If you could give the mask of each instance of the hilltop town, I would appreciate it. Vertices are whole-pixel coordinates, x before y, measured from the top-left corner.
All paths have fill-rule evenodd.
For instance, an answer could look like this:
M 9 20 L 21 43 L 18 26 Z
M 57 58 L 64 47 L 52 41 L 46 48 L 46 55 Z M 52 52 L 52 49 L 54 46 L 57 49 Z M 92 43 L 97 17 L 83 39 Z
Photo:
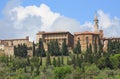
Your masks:
M 41 32 L 36 33 L 36 42 L 32 42 L 30 41 L 28 35 L 24 38 L 16 39 L 8 39 L 0 40 L 0 79 L 108 79 L 106 78 L 113 79 L 119 79 L 120 77 L 120 38 L 107 38 L 104 36 L 104 32 L 101 28 L 99 30 L 98 19 L 96 15 L 94 18 L 94 31 L 76 32 L 73 34 L 67 31 L 51 32 L 39 31 Z
M 50 41 L 58 41 L 60 48 L 62 44 L 64 40 L 65 40 L 68 47 L 69 51 L 71 51 L 73 47 L 77 44 L 77 41 L 80 41 L 81 46 L 81 50 L 84 51 L 86 51 L 87 43 L 88 45 L 90 44 L 92 45 L 92 49 L 94 49 L 94 45 L 96 42 L 98 48 L 101 43 L 102 47 L 102 48 L 105 52 L 107 49 L 108 40 L 112 40 L 113 41 L 117 40 L 120 41 L 120 38 L 106 38 L 104 35 L 104 31 L 101 29 L 99 29 L 99 25 L 98 24 L 99 20 L 98 20 L 97 16 L 94 16 L 94 31 L 88 31 L 90 30 L 83 32 L 75 32 L 73 36 L 71 33 L 67 31 L 65 31 L 61 32 L 63 31 L 58 32 L 60 31 L 54 32 L 49 32 L 41 31 L 37 33 L 36 34 L 36 45 L 39 41 L 39 39 L 42 39 L 44 46 L 45 50 L 47 51 L 48 48 L 47 45 Z M 18 46 L 20 44 L 26 44 L 28 48 L 29 47 L 32 47 L 32 43 L 33 42 L 29 41 L 29 36 L 26 36 L 26 38 L 14 39 L 8 39 L 0 40 L 0 53 L 3 54 L 10 56 L 14 56 L 14 46 Z M 32 53 L 32 48 L 31 50 L 27 50 L 29 51 L 28 54 L 30 56 L 34 55 Z

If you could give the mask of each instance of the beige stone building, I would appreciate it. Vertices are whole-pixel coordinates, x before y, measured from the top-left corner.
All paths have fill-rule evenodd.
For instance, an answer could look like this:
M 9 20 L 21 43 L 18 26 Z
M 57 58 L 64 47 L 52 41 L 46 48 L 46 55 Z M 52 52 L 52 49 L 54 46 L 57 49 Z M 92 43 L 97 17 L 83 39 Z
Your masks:
M 74 47 L 77 43 L 77 41 L 80 41 L 82 51 L 86 51 L 87 45 L 87 44 L 90 45 L 91 43 L 92 47 L 94 47 L 95 41 L 98 46 L 99 42 L 100 37 L 99 39 L 100 34 L 99 33 L 91 32 L 85 31 L 87 32 L 80 32 L 74 33 Z
M 29 37 L 27 36 L 26 38 L 20 39 L 10 39 L 0 40 L 0 44 L 7 46 L 17 46 L 19 44 L 24 44 L 28 45 L 29 43 Z
M 49 43 L 51 41 L 57 40 L 61 48 L 61 46 L 64 40 L 66 40 L 66 45 L 67 43 L 68 47 L 73 47 L 74 37 L 70 32 L 38 32 L 36 35 L 36 43 L 38 43 L 40 38 L 43 40 L 45 50 L 47 50 L 47 43 Z
M 74 35 L 74 47 L 76 45 L 78 40 L 80 41 L 82 51 L 86 51 L 87 45 L 88 43 L 88 45 L 91 44 L 94 49 L 94 44 L 96 43 L 98 47 L 99 45 L 99 40 L 100 42 L 103 37 L 103 30 L 99 30 L 98 21 L 98 19 L 96 15 L 94 18 L 94 32 L 87 31 L 83 32 L 75 32 Z
M 9 39 L 5 40 L 7 39 L 3 40 L 0 40 L 0 50 L 5 52 L 3 52 L 5 55 L 12 56 L 14 55 L 14 46 L 18 46 L 18 44 L 25 44 L 29 47 L 33 46 L 32 45 L 32 42 L 29 41 L 29 37 L 27 36 L 26 38 L 18 39 Z
M 107 51 L 107 48 L 108 40 L 115 41 L 116 41 L 116 40 L 120 42 L 120 38 L 118 37 L 113 37 L 105 38 L 106 37 L 102 38 L 103 44 L 103 50 L 106 51 Z

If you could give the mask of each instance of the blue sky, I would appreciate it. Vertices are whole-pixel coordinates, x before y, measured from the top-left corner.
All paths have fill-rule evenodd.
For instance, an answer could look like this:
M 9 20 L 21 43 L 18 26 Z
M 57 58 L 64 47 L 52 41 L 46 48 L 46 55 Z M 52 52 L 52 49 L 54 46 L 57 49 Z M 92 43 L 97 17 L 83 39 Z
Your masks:
M 48 31 L 58 31 L 55 29 L 64 29 L 64 30 L 72 32 L 89 30 L 91 29 L 92 30 L 94 16 L 96 12 L 100 21 L 100 27 L 102 27 L 102 29 L 106 30 L 105 33 L 106 36 L 110 36 L 112 34 L 108 34 L 106 33 L 113 32 L 112 35 L 115 36 L 119 36 L 119 32 L 120 32 L 118 29 L 120 24 L 120 9 L 119 11 L 120 4 L 120 0 L 79 0 L 2 0 L 0 3 L 0 29 L 4 29 L 0 31 L 5 31 L 0 34 L 0 39 L 3 38 L 11 38 L 16 37 L 14 38 L 21 37 L 26 37 L 22 35 L 19 35 L 22 33 L 29 36 L 33 39 L 35 38 L 33 37 L 31 37 L 33 33 L 31 33 L 29 27 L 33 29 L 35 27 L 34 32 L 43 31 L 41 30 Z M 33 20 L 35 21 L 32 26 L 31 26 L 30 22 L 33 22 Z M 47 15 L 40 14 L 38 14 L 42 12 Z M 44 23 L 44 19 L 49 23 Z M 28 13 L 31 12 L 30 10 L 34 11 L 34 12 L 32 13 Z M 36 13 L 34 13 L 35 12 L 39 11 L 37 10 L 40 10 L 40 12 Z M 49 21 L 50 21 L 50 18 L 53 19 L 50 23 Z M 44 17 L 48 15 L 49 19 L 46 19 L 48 17 Z M 65 29 L 61 26 L 66 26 Z M 6 34 L 6 36 L 3 36 L 3 34 Z M 22 19 L 21 19 L 18 17 L 22 17 Z M 75 29 L 70 29 L 74 27 Z M 11 29 L 6 29 L 6 28 L 10 28 Z M 9 34 L 5 33 L 8 32 Z M 23 15 L 20 14 L 23 13 Z M 49 12 L 47 13 L 44 12 Z M 48 9 L 49 7 L 49 11 Z M 34 14 L 34 18 L 33 16 Z M 29 9 L 28 8 L 29 6 Z M 7 23 L 9 24 L 6 24 Z M 58 28 L 59 27 L 61 28 Z M 87 29 L 84 29 L 85 28 Z M 36 30 L 37 29 L 39 30 Z M 114 30 L 111 30 L 112 29 Z
M 76 19 L 82 22 L 87 21 L 85 20 L 91 21 L 89 20 L 93 19 L 93 17 L 96 11 L 100 9 L 107 13 L 108 13 L 112 16 L 115 16 L 120 17 L 120 9 L 119 11 L 120 3 L 119 5 L 120 1 L 120 0 L 108 0 L 110 1 L 106 0 L 23 0 L 21 4 L 22 5 L 24 6 L 33 5 L 39 6 L 42 2 L 43 3 L 47 5 L 51 8 L 52 11 L 61 13 L 62 15 L 72 18 Z M 9 0 L 2 0 L 0 4 L 1 5 L 0 8 L 0 18 L 4 16 L 3 15 L 2 12 L 6 4 Z

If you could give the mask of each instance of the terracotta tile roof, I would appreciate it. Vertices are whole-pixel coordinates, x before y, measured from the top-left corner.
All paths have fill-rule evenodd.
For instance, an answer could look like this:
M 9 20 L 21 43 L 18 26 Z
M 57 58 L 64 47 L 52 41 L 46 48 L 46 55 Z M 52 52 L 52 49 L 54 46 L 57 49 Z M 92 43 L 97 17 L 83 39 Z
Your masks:
M 35 35 L 44 34 L 66 34 L 71 32 L 65 31 L 58 31 L 56 32 L 39 32 Z
M 6 39 L 0 40 L 1 41 L 10 41 L 21 40 L 29 40 L 26 38 L 22 38 L 18 39 Z
M 99 33 L 87 31 L 83 32 L 75 32 L 74 35 L 98 35 Z

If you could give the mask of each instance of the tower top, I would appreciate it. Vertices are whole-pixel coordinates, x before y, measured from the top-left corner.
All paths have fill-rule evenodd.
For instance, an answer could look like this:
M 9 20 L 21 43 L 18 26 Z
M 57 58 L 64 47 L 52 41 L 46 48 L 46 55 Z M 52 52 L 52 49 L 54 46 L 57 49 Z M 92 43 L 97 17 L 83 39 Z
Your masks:
M 95 13 L 94 20 L 94 21 L 98 21 L 97 13 L 96 15 Z
M 97 14 L 95 14 L 94 19 L 94 32 L 98 32 L 99 31 L 98 20 Z

